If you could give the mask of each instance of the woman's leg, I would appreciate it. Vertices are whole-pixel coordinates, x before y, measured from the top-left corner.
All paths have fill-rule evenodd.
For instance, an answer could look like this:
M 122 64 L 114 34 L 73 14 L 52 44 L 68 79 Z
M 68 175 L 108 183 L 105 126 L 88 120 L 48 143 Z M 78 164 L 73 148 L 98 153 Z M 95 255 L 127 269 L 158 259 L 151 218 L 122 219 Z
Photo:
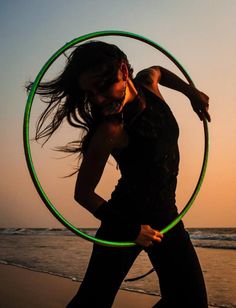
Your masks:
M 208 308 L 207 299 L 207 295 L 203 276 L 201 268 L 195 251 L 188 234 L 181 222 L 177 225 L 164 236 L 163 240 L 160 244 L 156 244 L 151 248 L 147 250 L 150 259 L 157 272 L 159 280 L 162 298 L 162 300 L 153 307 L 160 308 L 176 308 L 180 307 L 185 308 Z
M 109 308 L 111 307 L 119 288 L 122 282 L 136 258 L 142 249 L 137 246 L 133 247 L 123 248 L 106 247 L 95 244 L 93 250 L 87 270 L 86 274 L 78 292 L 67 307 L 70 308 L 75 307 L 86 308 L 90 307 L 105 308 Z M 103 237 L 100 229 L 97 234 L 97 238 L 106 238 L 105 235 Z

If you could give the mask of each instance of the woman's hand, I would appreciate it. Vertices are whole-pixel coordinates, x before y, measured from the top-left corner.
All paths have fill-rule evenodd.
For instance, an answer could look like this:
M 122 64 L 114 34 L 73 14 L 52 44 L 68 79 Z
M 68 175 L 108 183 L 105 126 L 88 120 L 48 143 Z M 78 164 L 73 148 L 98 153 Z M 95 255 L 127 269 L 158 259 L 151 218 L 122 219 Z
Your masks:
M 209 106 L 209 97 L 204 93 L 193 87 L 192 86 L 189 96 L 190 101 L 193 109 L 197 114 L 199 116 L 200 120 L 203 120 L 203 116 L 205 116 L 209 123 L 211 120 L 210 116 L 208 112 Z
M 161 242 L 162 238 L 163 238 L 163 234 L 156 230 L 151 228 L 149 225 L 141 225 L 141 229 L 139 234 L 135 241 L 136 244 L 146 247 L 152 246 L 153 244 L 153 242 Z

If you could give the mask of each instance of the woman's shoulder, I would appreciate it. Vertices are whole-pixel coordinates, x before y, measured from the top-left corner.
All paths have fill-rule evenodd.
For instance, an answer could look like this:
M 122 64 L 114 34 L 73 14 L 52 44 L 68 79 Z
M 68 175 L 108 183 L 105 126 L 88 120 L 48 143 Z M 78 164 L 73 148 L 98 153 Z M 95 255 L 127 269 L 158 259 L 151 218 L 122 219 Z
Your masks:
M 140 84 L 142 85 L 149 86 L 155 85 L 158 84 L 159 81 L 161 76 L 160 67 L 158 66 L 152 66 L 147 68 L 146 68 L 138 72 L 134 80 Z
M 154 94 L 160 98 L 164 101 L 164 99 L 161 93 L 158 85 L 161 77 L 161 73 L 160 66 L 151 66 L 138 72 L 134 80 L 134 82 L 138 85 L 147 89 Z

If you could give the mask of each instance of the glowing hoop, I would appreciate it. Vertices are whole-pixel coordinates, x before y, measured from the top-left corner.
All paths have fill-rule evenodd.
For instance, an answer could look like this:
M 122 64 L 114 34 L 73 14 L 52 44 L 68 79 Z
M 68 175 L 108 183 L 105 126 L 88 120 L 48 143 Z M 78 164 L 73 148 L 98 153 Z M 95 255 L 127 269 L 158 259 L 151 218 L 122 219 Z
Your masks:
M 51 58 L 47 61 L 38 74 L 35 80 L 28 97 L 25 109 L 23 128 L 23 136 L 25 156 L 28 168 L 35 187 L 44 203 L 54 216 L 67 228 L 77 235 L 87 240 L 101 245 L 117 247 L 129 247 L 137 245 L 133 242 L 115 242 L 98 239 L 83 232 L 74 226 L 59 213 L 50 201 L 43 189 L 36 174 L 32 159 L 29 138 L 29 126 L 31 109 L 33 101 L 38 85 L 48 69 L 57 58 L 68 49 L 74 45 L 96 37 L 105 36 L 120 36 L 127 37 L 141 41 L 153 47 L 161 52 L 169 58 L 179 69 L 183 74 L 189 83 L 194 86 L 194 83 L 186 71 L 182 66 L 171 54 L 158 44 L 137 34 L 123 31 L 111 30 L 94 32 L 79 37 L 67 43 L 51 56 Z M 199 178 L 196 186 L 189 200 L 179 215 L 168 225 L 163 229 L 160 232 L 164 234 L 176 225 L 180 221 L 190 208 L 194 201 L 200 189 L 205 175 L 208 158 L 209 146 L 209 141 L 207 121 L 204 116 L 203 121 L 205 146 L 202 166 Z

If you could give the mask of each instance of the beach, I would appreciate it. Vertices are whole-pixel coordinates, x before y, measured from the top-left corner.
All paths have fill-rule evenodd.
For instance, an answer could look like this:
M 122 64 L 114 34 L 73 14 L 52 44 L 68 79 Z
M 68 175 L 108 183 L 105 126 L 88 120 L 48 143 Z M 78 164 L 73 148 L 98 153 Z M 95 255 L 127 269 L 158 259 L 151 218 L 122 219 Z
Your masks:
M 75 282 L 70 279 L 22 268 L 16 266 L 0 264 L 0 308 L 32 308 L 30 307 L 38 308 L 62 308 L 66 306 L 77 290 L 79 286 L 79 282 Z M 112 308 L 145 308 L 152 307 L 161 297 L 124 290 L 119 290 L 113 305 Z
M 3 308 L 32 308 L 62 308 L 66 306 L 77 290 L 79 286 L 79 282 L 75 282 L 70 279 L 22 268 L 10 265 L 4 265 L 0 264 L 0 307 Z M 115 308 L 129 308 L 134 307 L 138 308 L 151 307 L 158 301 L 159 297 L 151 295 L 137 293 L 124 290 L 119 290 L 113 306 Z
M 77 291 L 86 271 L 93 244 L 73 235 L 66 230 L 62 229 L 0 229 L 0 308 L 39 308 L 54 308 L 65 307 Z M 232 308 L 236 307 L 236 233 L 236 229 L 198 229 L 190 229 L 190 234 L 195 246 L 203 272 L 207 289 L 209 307 Z M 117 308 L 127 308 L 131 307 L 150 308 L 160 299 L 160 290 L 157 276 L 154 272 L 144 278 L 134 281 L 123 282 L 112 307 Z M 147 255 L 143 250 L 135 261 L 126 278 L 133 278 L 148 272 L 152 266 Z M 92 233 L 91 229 L 86 231 Z

